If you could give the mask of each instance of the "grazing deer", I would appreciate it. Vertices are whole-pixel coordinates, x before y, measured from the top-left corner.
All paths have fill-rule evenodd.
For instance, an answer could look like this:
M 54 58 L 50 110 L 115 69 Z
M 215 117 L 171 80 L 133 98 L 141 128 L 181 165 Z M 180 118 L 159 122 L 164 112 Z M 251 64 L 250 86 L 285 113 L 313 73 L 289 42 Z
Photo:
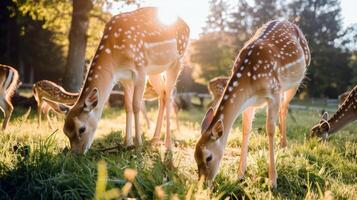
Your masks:
M 2 125 L 2 129 L 5 130 L 8 124 L 12 114 L 13 110 L 14 109 L 12 104 L 11 99 L 13 95 L 14 94 L 19 82 L 19 75 L 17 71 L 17 70 L 12 67 L 5 65 L 0 64 L 0 92 L 1 90 L 0 106 L 2 110 L 4 113 L 4 120 Z
M 280 122 L 280 142 L 283 147 L 286 146 L 286 129 L 285 122 L 289 103 L 295 94 L 299 86 L 305 75 L 306 67 L 310 62 L 310 54 L 306 39 L 301 31 L 296 25 L 286 21 L 282 21 L 274 20 L 267 23 L 257 31 L 253 37 L 248 41 L 238 55 L 233 66 L 231 77 L 226 86 L 221 98 L 215 108 L 209 108 L 203 120 L 202 125 L 201 136 L 196 144 L 195 157 L 198 167 L 199 176 L 204 176 L 207 181 L 211 181 L 217 173 L 220 162 L 222 158 L 228 135 L 236 118 L 243 112 L 243 137 L 241 151 L 241 155 L 238 173 L 239 178 L 243 178 L 246 168 L 246 164 L 249 136 L 256 107 L 267 104 L 266 131 L 268 136 L 269 156 L 269 184 L 273 187 L 277 187 L 277 174 L 275 166 L 274 153 L 274 141 L 275 125 L 278 118 Z
M 120 82 L 124 89 L 126 116 L 126 128 L 125 145 L 129 146 L 133 145 L 132 133 L 132 123 L 134 117 L 135 125 L 135 137 L 134 142 L 137 146 L 142 144 L 141 136 L 140 113 L 143 96 L 147 75 L 155 90 L 159 95 L 159 108 L 157 122 L 155 132 L 153 137 L 153 141 L 159 141 L 160 137 L 164 111 L 166 110 L 166 129 L 165 146 L 168 150 L 172 148 L 170 129 L 171 101 L 172 93 L 175 86 L 176 80 L 181 69 L 183 58 L 189 39 L 189 28 L 185 22 L 179 17 L 171 24 L 163 24 L 158 17 L 159 12 L 158 8 L 148 7 L 114 16 L 106 25 L 102 39 L 93 59 L 83 87 L 78 100 L 71 108 L 62 104 L 57 105 L 63 107 L 68 111 L 65 121 L 63 132 L 69 137 L 72 152 L 79 153 L 85 153 L 91 146 L 98 123 L 101 117 L 104 105 L 114 85 Z
M 72 93 L 68 92 L 63 88 L 55 83 L 51 81 L 46 80 L 42 80 L 35 83 L 32 88 L 33 94 L 37 104 L 38 125 L 40 128 L 41 124 L 41 114 L 43 113 L 45 114 L 51 128 L 52 128 L 52 124 L 51 124 L 49 115 L 49 111 L 52 110 L 56 111 L 58 113 L 62 111 L 55 108 L 58 108 L 56 107 L 51 107 L 44 99 L 69 105 L 73 105 L 76 101 L 78 98 L 79 94 L 77 93 Z
M 217 103 L 221 97 L 224 91 L 226 85 L 229 80 L 229 77 L 225 77 L 221 76 L 220 77 L 216 77 L 210 80 L 207 87 L 212 97 L 212 101 L 210 102 L 208 106 L 214 107 Z
M 345 100 L 333 116 L 329 119 L 328 114 L 327 112 L 324 113 L 319 123 L 312 128 L 311 131 L 310 136 L 313 137 L 319 137 L 323 139 L 323 140 L 327 140 L 329 135 L 336 132 L 348 124 L 356 120 L 357 120 L 357 84 L 349 93 Z

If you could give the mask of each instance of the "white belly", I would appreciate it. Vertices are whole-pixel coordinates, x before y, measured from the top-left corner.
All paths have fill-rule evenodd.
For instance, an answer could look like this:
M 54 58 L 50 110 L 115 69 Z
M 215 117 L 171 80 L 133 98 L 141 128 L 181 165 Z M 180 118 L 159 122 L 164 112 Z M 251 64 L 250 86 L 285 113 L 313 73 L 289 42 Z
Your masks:
M 151 74 L 160 73 L 167 70 L 169 68 L 176 62 L 179 57 L 179 55 L 177 49 L 177 44 L 176 39 L 170 39 L 172 40 L 161 41 L 163 42 L 149 43 L 145 43 L 144 48 L 145 46 L 145 55 L 148 62 L 147 67 L 146 65 L 148 74 Z
M 301 57 L 301 58 L 292 63 L 288 64 L 287 65 L 282 67 L 284 70 L 280 72 L 279 81 L 281 83 L 282 91 L 285 91 L 289 89 L 294 87 L 298 87 L 305 76 L 306 66 L 304 57 Z
M 123 68 L 123 69 L 118 70 L 114 73 L 115 79 L 116 80 L 133 80 L 135 76 L 135 72 L 133 70 L 129 69 L 127 69 Z

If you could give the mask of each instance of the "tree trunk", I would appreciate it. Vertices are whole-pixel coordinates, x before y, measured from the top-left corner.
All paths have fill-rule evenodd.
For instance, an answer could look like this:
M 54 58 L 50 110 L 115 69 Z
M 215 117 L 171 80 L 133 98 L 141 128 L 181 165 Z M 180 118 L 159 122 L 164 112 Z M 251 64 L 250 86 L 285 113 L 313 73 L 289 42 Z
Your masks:
M 85 64 L 85 55 L 87 39 L 87 35 L 86 35 L 89 23 L 89 13 L 93 7 L 92 0 L 73 0 L 73 7 L 72 18 L 69 36 L 69 47 L 66 66 L 64 77 L 64 87 L 68 90 L 72 92 L 78 92 L 80 88 L 82 83 Z

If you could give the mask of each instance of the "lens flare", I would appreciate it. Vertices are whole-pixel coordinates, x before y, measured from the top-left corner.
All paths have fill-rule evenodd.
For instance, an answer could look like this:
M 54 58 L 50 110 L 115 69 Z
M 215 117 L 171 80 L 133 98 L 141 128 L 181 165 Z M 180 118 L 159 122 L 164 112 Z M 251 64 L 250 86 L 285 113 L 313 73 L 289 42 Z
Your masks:
M 174 23 L 174 21 L 175 23 L 178 17 L 176 13 L 170 12 L 170 10 L 165 10 L 167 9 L 160 8 L 158 14 L 158 15 L 160 22 L 166 25 L 169 25 Z
M 171 6 L 166 4 L 163 4 L 159 6 L 158 15 L 158 17 L 161 23 L 163 23 L 165 25 L 169 25 L 175 23 L 178 17 L 178 16 L 174 10 L 173 10 Z

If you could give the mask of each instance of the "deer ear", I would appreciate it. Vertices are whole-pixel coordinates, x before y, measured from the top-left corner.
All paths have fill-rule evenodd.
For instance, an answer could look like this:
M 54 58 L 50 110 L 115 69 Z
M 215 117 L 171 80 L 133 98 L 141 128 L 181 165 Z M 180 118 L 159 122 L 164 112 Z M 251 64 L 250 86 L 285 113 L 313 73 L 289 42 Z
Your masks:
M 320 126 L 324 132 L 328 132 L 330 128 L 330 123 L 329 125 L 328 120 L 327 122 L 326 120 L 322 122 Z
M 97 88 L 93 88 L 90 93 L 89 93 L 85 99 L 84 104 L 84 106 L 83 110 L 89 112 L 91 111 L 97 106 L 99 97 L 99 93 Z
M 210 107 L 206 113 L 201 124 L 201 133 L 203 133 L 207 130 L 213 119 L 214 115 L 214 111 L 212 107 Z
M 324 112 L 321 117 L 320 123 L 321 123 L 328 120 L 329 116 L 327 112 Z
M 212 128 L 211 134 L 211 138 L 212 140 L 216 140 L 222 136 L 223 134 L 224 126 L 223 128 L 223 123 L 222 119 L 219 119 L 214 125 Z
M 57 112 L 60 113 L 67 114 L 70 109 L 71 108 L 67 105 L 60 103 L 49 100 L 44 98 L 43 101 L 46 103 L 53 109 Z

